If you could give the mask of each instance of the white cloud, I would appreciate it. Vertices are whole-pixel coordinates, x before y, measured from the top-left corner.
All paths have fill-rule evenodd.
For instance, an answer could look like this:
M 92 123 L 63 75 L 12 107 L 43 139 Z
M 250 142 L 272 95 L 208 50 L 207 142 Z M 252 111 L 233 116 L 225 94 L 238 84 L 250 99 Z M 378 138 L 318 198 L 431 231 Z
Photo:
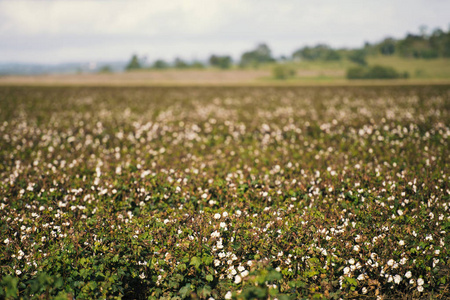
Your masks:
M 20 60 L 24 59 L 47 60 L 65 57 L 69 60 L 93 57 L 100 55 L 121 59 L 133 52 L 147 53 L 150 57 L 182 55 L 189 57 L 204 55 L 211 52 L 237 54 L 252 47 L 258 42 L 268 42 L 276 54 L 290 54 L 295 48 L 324 41 L 334 46 L 360 46 L 365 41 L 376 41 L 388 35 L 400 37 L 409 31 L 416 32 L 422 23 L 432 28 L 437 26 L 447 29 L 450 1 L 428 0 L 405 1 L 401 0 L 358 1 L 346 0 L 291 1 L 287 0 L 226 0 L 100 1 L 0 1 L 0 56 L 4 60 Z
M 27 2 L 18 1 L 0 2 L 0 14 L 1 18 L 0 25 L 0 33 L 4 34 L 13 30 L 20 35 L 31 35 L 46 34 L 50 35 L 67 34 L 140 34 L 150 35 L 171 32 L 193 34 L 200 34 L 214 30 L 223 19 L 222 14 L 224 6 L 214 2 L 197 1 L 173 0 L 171 1 L 63 1 L 49 2 L 45 1 Z M 229 6 L 238 3 L 237 1 L 229 1 Z

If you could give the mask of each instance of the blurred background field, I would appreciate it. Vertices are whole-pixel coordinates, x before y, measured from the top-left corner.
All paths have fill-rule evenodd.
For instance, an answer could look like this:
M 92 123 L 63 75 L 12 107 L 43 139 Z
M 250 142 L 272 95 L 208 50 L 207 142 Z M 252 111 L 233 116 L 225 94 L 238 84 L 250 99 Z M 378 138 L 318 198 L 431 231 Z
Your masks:
M 360 65 L 346 58 L 335 60 L 290 60 L 259 63 L 253 66 L 247 66 L 231 65 L 224 69 L 205 64 L 200 67 L 186 67 L 182 68 L 172 67 L 161 69 L 141 66 L 137 68 L 123 71 L 100 71 L 52 72 L 41 74 L 6 74 L 0 75 L 0 85 L 42 85 L 179 85 L 268 85 L 321 85 L 325 84 L 338 85 L 406 84 L 408 85 L 433 83 L 438 84 L 450 84 L 450 59 L 442 57 L 430 59 L 418 58 L 407 58 L 394 55 L 390 56 L 380 55 L 368 55 L 366 59 L 366 66 L 387 66 L 402 74 L 407 74 L 407 78 L 395 78 L 388 80 L 366 79 L 362 80 L 348 79 L 347 71 Z M 276 73 L 277 68 L 281 68 L 281 79 Z

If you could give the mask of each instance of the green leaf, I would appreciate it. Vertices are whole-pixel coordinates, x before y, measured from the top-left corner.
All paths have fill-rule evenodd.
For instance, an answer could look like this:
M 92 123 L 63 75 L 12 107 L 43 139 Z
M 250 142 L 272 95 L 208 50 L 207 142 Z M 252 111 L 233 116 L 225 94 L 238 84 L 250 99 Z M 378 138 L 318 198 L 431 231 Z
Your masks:
M 206 285 L 202 287 L 197 290 L 198 295 L 202 298 L 207 298 L 210 294 L 211 296 L 211 291 L 212 291 L 211 287 L 208 285 Z
M 187 283 L 189 284 L 187 284 L 179 290 L 179 293 L 180 295 L 183 299 L 189 296 L 191 291 L 191 284 Z
M 352 285 L 355 286 L 357 286 L 357 280 L 353 278 L 349 277 L 345 277 L 346 281 Z
M 202 260 L 199 258 L 194 256 L 194 258 L 193 256 L 190 262 L 190 265 L 194 265 L 196 269 L 199 269 L 200 264 L 201 266 Z
M 282 274 L 276 271 L 270 271 L 267 276 L 266 279 L 266 281 L 271 281 L 278 280 L 282 279 Z
M 206 276 L 206 280 L 210 282 L 214 280 L 213 275 L 209 274 Z
M 16 298 L 19 294 L 17 287 L 19 280 L 19 278 L 13 277 L 9 275 L 5 277 L 1 280 L 0 287 L 0 295 L 4 295 L 6 299 L 7 298 Z
M 212 256 L 211 256 L 205 255 L 207 256 L 203 256 L 203 261 L 205 265 L 211 265 L 214 259 Z

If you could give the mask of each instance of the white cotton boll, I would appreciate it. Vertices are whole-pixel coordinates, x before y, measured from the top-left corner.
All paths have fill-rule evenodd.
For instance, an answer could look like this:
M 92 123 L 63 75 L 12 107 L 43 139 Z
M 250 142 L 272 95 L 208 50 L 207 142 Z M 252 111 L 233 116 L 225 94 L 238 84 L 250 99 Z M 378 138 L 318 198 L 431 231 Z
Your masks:
M 214 216 L 215 219 L 220 219 L 221 217 L 222 216 L 218 213 L 217 212 Z
M 409 279 L 410 277 L 411 279 L 412 275 L 411 271 L 409 271 L 405 273 L 405 277 Z
M 421 286 L 424 284 L 424 280 L 422 278 L 418 278 L 420 279 L 417 279 L 417 283 L 420 287 Z
M 239 284 L 242 280 L 241 276 L 240 275 L 236 275 L 235 278 L 234 282 L 235 284 Z
M 228 213 L 227 212 L 223 212 L 222 215 L 225 219 L 228 215 Z
M 423 286 L 419 285 L 417 288 L 417 289 L 419 292 L 423 292 L 424 289 Z
M 227 300 L 232 298 L 232 294 L 231 291 L 228 291 L 225 296 L 224 298 L 227 299 Z
M 245 270 L 242 272 L 241 271 L 241 276 L 244 277 L 245 277 L 249 275 L 249 271 Z
M 402 281 L 402 277 L 401 276 L 397 274 L 397 275 L 394 276 L 394 281 L 397 285 L 398 284 Z

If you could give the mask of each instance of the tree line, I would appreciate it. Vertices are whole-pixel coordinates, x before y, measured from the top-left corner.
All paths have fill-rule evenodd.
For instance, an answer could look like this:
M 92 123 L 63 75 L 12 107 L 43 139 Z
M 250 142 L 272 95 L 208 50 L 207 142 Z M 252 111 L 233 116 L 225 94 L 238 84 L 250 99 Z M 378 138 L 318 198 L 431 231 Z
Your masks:
M 338 61 L 343 59 L 347 59 L 361 66 L 367 66 L 366 58 L 370 55 L 377 55 L 390 56 L 395 55 L 406 58 L 428 59 L 432 59 L 441 57 L 446 58 L 450 58 L 450 31 L 444 31 L 439 28 L 435 29 L 429 33 L 424 25 L 419 30 L 419 34 L 407 34 L 407 36 L 401 39 L 396 39 L 389 37 L 377 43 L 371 44 L 366 42 L 363 47 L 354 49 L 336 49 L 324 44 L 320 44 L 313 46 L 306 46 L 298 49 L 289 56 L 274 57 L 271 50 L 267 44 L 263 43 L 258 45 L 253 49 L 242 54 L 239 61 L 233 61 L 232 57 L 228 55 L 220 55 L 214 54 L 210 56 L 206 62 L 198 61 L 187 61 L 177 57 L 172 63 L 159 59 L 150 64 L 146 64 L 144 59 L 137 56 L 133 55 L 126 67 L 126 70 L 133 70 L 145 68 L 158 69 L 176 68 L 181 69 L 193 68 L 200 69 L 208 66 L 223 69 L 228 69 L 235 65 L 244 68 L 256 68 L 261 64 L 284 61 Z

